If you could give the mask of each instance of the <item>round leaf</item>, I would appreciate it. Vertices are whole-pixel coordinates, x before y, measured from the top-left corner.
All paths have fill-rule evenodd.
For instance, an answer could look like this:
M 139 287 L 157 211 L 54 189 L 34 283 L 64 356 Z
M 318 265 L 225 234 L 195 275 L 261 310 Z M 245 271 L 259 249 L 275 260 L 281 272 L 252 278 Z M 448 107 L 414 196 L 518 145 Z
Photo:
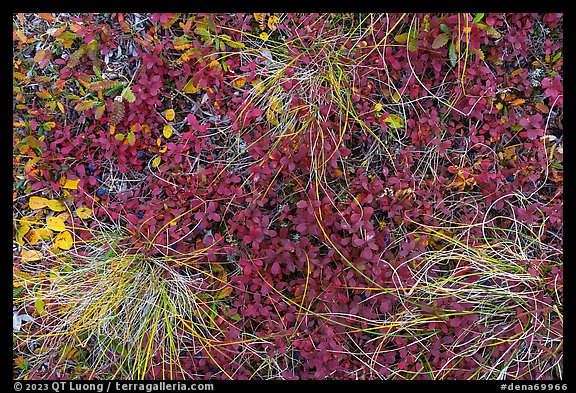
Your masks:
M 62 217 L 58 216 L 54 216 L 52 217 L 48 217 L 46 220 L 46 224 L 48 228 L 54 231 L 61 232 L 66 230 L 66 227 Z
M 76 211 L 77 216 L 82 219 L 88 219 L 92 213 L 92 211 L 90 208 L 84 207 L 80 207 L 82 208 L 78 208 Z
M 174 120 L 175 116 L 175 111 L 172 109 L 168 109 L 166 112 L 165 116 L 166 120 L 170 121 Z
M 68 231 L 64 231 L 66 232 L 61 232 L 56 238 L 54 243 L 56 247 L 60 248 L 62 250 L 68 250 L 72 247 L 73 243 L 72 237 L 70 232 Z

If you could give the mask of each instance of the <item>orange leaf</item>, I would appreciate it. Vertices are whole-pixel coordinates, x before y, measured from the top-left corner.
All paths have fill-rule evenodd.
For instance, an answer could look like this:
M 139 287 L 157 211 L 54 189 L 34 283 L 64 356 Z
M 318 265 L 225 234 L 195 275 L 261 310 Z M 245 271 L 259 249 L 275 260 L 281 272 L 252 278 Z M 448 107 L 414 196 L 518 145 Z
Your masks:
M 524 99 L 519 98 L 514 100 L 509 104 L 513 107 L 518 106 L 519 106 L 525 103 L 526 100 Z
M 246 78 L 244 77 L 240 77 L 232 82 L 233 85 L 239 88 L 242 88 L 246 83 Z
M 56 19 L 51 13 L 38 13 L 39 17 L 50 23 L 51 23 L 57 20 Z
M 519 68 L 517 69 L 512 72 L 511 71 L 511 76 L 513 77 L 522 73 L 524 70 L 523 68 Z
M 547 114 L 549 113 L 549 109 L 545 104 L 541 103 L 536 103 L 535 106 L 539 111 L 545 114 Z

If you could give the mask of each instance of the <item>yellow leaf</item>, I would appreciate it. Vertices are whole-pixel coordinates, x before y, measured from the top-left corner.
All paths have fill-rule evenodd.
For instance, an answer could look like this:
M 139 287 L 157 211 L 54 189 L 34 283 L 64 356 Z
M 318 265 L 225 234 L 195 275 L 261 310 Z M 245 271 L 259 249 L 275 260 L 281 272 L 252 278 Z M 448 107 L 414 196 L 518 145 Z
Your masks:
M 268 14 L 264 13 L 253 13 L 254 19 L 258 22 L 259 22 L 264 19 L 264 17 Z
M 265 32 L 261 32 L 263 33 L 260 33 L 259 37 L 264 41 L 267 41 L 268 37 L 268 34 Z
M 127 142 L 130 146 L 134 146 L 135 142 L 135 135 L 133 131 L 131 131 L 127 133 L 125 143 Z
M 46 205 L 48 208 L 56 212 L 64 211 L 66 209 L 64 204 L 58 200 L 47 200 Z
M 26 237 L 28 240 L 29 244 L 33 245 L 35 244 L 42 239 L 46 240 L 52 237 L 52 232 L 50 229 L 44 228 L 36 228 L 38 229 L 33 229 L 29 231 Z
M 55 243 L 54 241 L 55 246 L 63 250 L 68 250 L 72 247 L 73 243 L 72 237 L 70 232 L 68 231 L 64 231 L 66 232 L 61 232 L 55 239 Z
M 47 206 L 48 201 L 47 199 L 42 197 L 32 196 L 29 200 L 29 207 L 34 210 L 43 208 Z
M 524 68 L 519 68 L 517 69 L 512 72 L 511 71 L 511 76 L 513 77 L 520 74 L 524 71 Z
M 396 115 L 392 114 L 390 114 L 385 120 L 385 121 L 390 127 L 395 129 L 400 128 L 404 126 L 404 120 L 400 117 Z
M 405 33 L 396 35 L 394 38 L 397 42 L 401 43 L 405 43 L 407 41 L 408 37 L 408 33 L 407 32 Z
M 199 82 L 195 85 L 194 86 L 193 79 L 190 79 L 183 88 L 184 92 L 185 93 L 189 94 L 193 94 L 197 93 L 200 89 L 200 82 Z
M 23 224 L 25 225 L 22 225 L 17 228 L 16 239 L 17 243 L 21 245 L 23 245 L 24 244 L 23 239 L 24 235 L 25 235 L 29 232 L 30 228 L 30 226 Z
M 22 262 L 26 262 L 35 261 L 42 259 L 42 254 L 40 251 L 36 250 L 24 250 L 21 252 Z
M 232 286 L 228 286 L 228 287 L 223 288 L 220 292 L 217 297 L 217 299 L 221 299 L 229 296 L 232 292 L 233 288 Z
M 163 147 L 159 149 L 160 154 L 161 153 L 165 153 L 167 150 L 167 146 L 163 146 Z
M 90 208 L 84 207 L 80 207 L 82 208 L 78 208 L 76 211 L 77 216 L 82 219 L 88 219 L 92 213 L 92 211 Z
M 38 314 L 41 315 L 45 314 L 45 304 L 43 300 L 39 298 L 35 300 L 35 309 Z
M 156 157 L 156 159 L 155 157 L 151 164 L 152 168 L 156 168 L 160 165 L 161 161 L 161 158 L 160 157 Z
M 60 214 L 56 217 L 58 217 L 63 221 L 65 222 L 69 217 L 69 215 L 66 211 L 65 213 Z
M 240 77 L 232 82 L 232 83 L 235 87 L 242 88 L 246 83 L 246 77 Z
M 168 109 L 166 112 L 165 116 L 166 120 L 170 121 L 174 120 L 175 116 L 175 111 L 172 109 Z
M 276 126 L 279 125 L 279 121 L 277 116 L 275 112 L 269 108 L 266 112 L 266 119 L 272 124 Z
M 46 219 L 46 223 L 47 227 L 55 231 L 60 232 L 65 231 L 66 227 L 64 222 L 61 217 L 56 216 L 52 216 L 54 217 L 49 217 Z
M 64 183 L 61 187 L 74 190 L 78 189 L 78 184 L 80 180 L 81 179 L 73 180 L 69 179 L 65 179 Z
M 383 107 L 382 103 L 377 103 L 374 108 L 374 109 L 376 112 L 380 112 L 381 111 Z
M 269 29 L 273 31 L 277 29 L 277 25 L 279 21 L 279 19 L 277 16 L 273 15 L 268 18 L 268 25 Z
M 170 138 L 172 136 L 173 130 L 172 132 L 172 127 L 169 125 L 164 125 L 163 130 L 163 134 L 166 139 Z

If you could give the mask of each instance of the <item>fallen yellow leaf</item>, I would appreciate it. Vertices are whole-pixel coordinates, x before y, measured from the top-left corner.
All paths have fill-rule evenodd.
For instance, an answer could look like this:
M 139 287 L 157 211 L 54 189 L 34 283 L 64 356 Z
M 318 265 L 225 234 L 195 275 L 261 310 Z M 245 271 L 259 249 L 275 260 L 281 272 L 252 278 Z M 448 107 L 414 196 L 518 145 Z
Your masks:
M 183 88 L 184 92 L 185 93 L 189 94 L 193 94 L 197 93 L 200 89 L 200 82 L 199 82 L 195 85 L 194 86 L 193 79 L 190 79 Z
M 17 243 L 21 245 L 23 245 L 24 244 L 23 239 L 24 235 L 25 235 L 29 232 L 30 228 L 30 226 L 23 224 L 25 225 L 22 225 L 17 228 L 16 239 Z
M 170 138 L 172 136 L 173 130 L 172 132 L 172 127 L 169 125 L 164 125 L 163 130 L 163 134 L 166 139 Z
M 32 196 L 29 200 L 29 207 L 34 210 L 43 208 L 47 206 L 48 201 L 47 199 L 42 197 Z
M 40 251 L 36 250 L 23 250 L 21 253 L 22 261 L 25 262 L 36 261 L 42 259 L 42 254 Z
M 73 240 L 70 232 L 68 231 L 64 231 L 66 232 L 61 232 L 55 239 L 54 245 L 63 250 L 68 250 L 72 247 L 73 243 Z
M 165 116 L 166 120 L 170 121 L 174 120 L 175 116 L 175 111 L 172 109 L 168 109 L 166 112 Z
M 64 188 L 76 190 L 78 188 L 78 184 L 80 180 L 81 179 L 73 180 L 69 179 L 65 179 L 64 184 L 61 186 Z
M 53 199 L 55 200 L 47 200 L 46 205 L 48 208 L 56 212 L 64 211 L 66 209 L 64 204 L 61 201 L 57 200 Z
M 217 297 L 217 299 L 222 299 L 227 297 L 232 293 L 233 289 L 232 285 L 227 287 L 223 288 L 220 292 Z
M 47 227 L 55 231 L 60 232 L 65 231 L 66 227 L 64 222 L 61 217 L 57 216 L 52 216 L 54 217 L 49 217 L 46 219 L 46 223 Z
M 52 230 L 45 228 L 36 228 L 38 229 L 33 229 L 29 231 L 26 237 L 28 240 L 29 244 L 33 245 L 37 243 L 39 240 L 43 239 L 47 239 L 51 238 L 52 234 Z
M 82 219 L 87 219 L 91 216 L 92 212 L 93 211 L 89 208 L 85 207 L 80 207 L 82 208 L 78 208 L 76 211 L 77 216 Z
M 161 158 L 160 157 L 156 157 L 156 159 L 155 157 L 151 164 L 152 168 L 156 168 L 160 165 L 161 161 Z

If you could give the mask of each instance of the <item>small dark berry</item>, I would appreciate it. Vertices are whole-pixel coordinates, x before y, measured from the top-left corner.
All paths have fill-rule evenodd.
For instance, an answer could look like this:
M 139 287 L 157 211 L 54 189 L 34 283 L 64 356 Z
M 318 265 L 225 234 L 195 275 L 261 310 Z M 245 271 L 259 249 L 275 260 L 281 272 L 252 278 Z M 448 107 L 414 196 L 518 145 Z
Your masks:
M 508 182 L 513 182 L 515 178 L 515 176 L 513 175 L 508 176 L 506 179 Z

